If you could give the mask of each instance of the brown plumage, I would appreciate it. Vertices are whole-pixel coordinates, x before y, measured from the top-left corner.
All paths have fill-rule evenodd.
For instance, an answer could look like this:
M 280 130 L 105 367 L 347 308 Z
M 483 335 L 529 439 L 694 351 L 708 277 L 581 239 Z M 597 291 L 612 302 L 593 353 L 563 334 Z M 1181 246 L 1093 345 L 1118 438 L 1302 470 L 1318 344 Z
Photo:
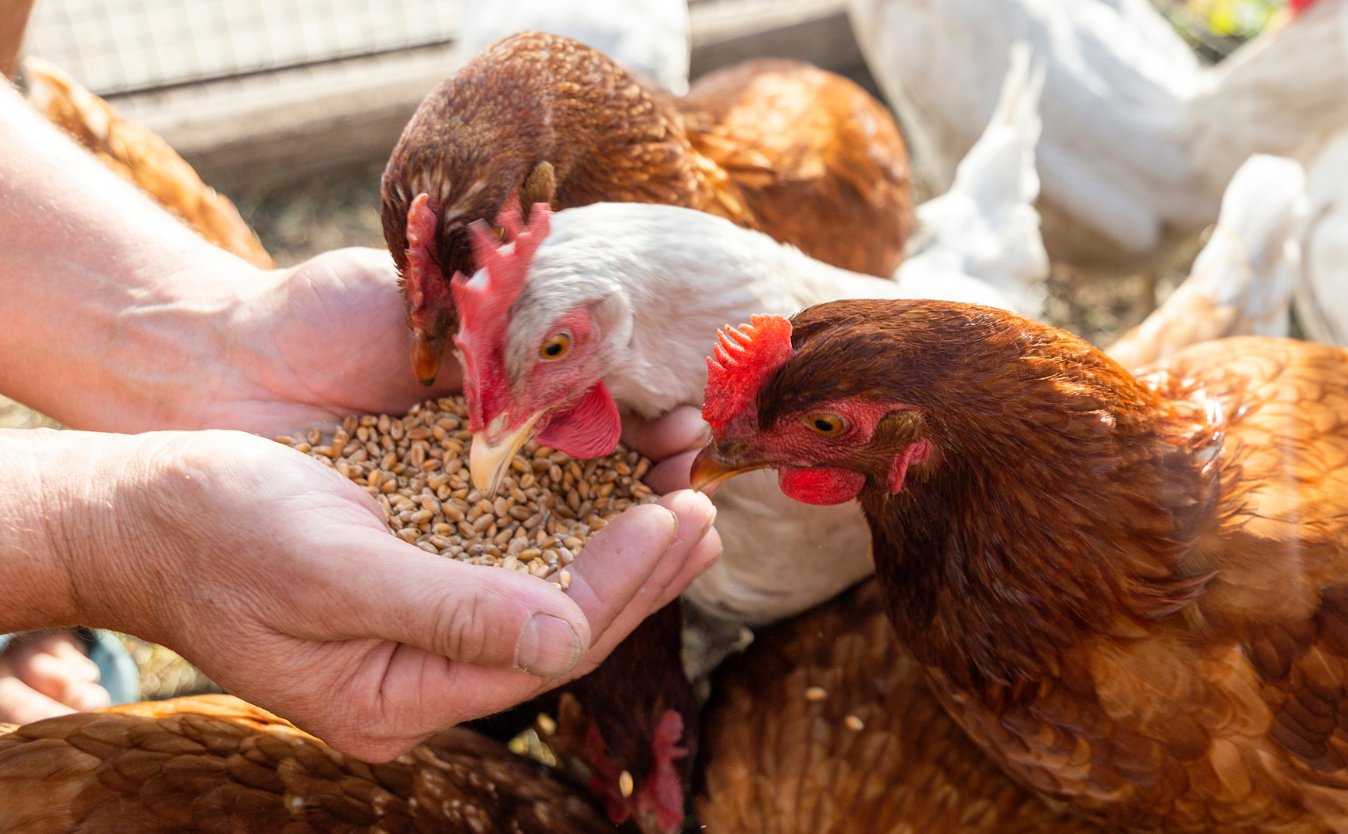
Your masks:
M 929 834 L 1084 834 L 1097 829 L 1054 809 L 1012 781 L 965 735 L 930 693 L 923 671 L 900 642 L 888 620 L 879 587 L 871 580 L 817 609 L 759 634 L 744 657 L 727 663 L 717 678 L 704 741 L 709 759 L 697 814 L 707 834 L 842 834 L 907 831 Z
M 760 461 L 787 468 L 828 465 L 817 484 L 855 484 L 872 529 L 878 576 L 898 632 L 928 671 L 938 698 L 975 740 L 1018 781 L 1099 821 L 1138 831 L 1328 831 L 1348 828 L 1348 481 L 1348 354 L 1339 349 L 1286 340 L 1241 338 L 1196 345 L 1137 379 L 1079 338 L 998 311 L 943 302 L 854 302 L 824 304 L 797 315 L 790 338 L 794 353 L 754 392 L 755 415 L 720 427 L 697 472 Z M 873 436 L 854 428 L 825 441 L 806 437 L 833 425 L 818 415 L 848 408 L 853 423 L 876 418 Z M 930 443 L 926 459 L 909 454 Z
M 526 726 L 517 720 L 522 714 L 527 722 L 544 713 L 556 721 L 539 720 L 538 735 L 559 758 L 558 767 L 586 784 L 615 824 L 631 820 L 646 834 L 666 834 L 679 830 L 685 815 L 685 797 L 698 747 L 699 726 L 697 701 L 681 662 L 682 615 L 678 600 L 645 619 L 594 671 L 520 707 L 483 722 L 484 729 L 514 735 Z
M 615 831 L 587 798 L 491 740 L 462 729 L 448 729 L 391 763 L 370 765 L 343 755 L 277 717 L 228 696 L 201 696 L 69 715 L 27 725 L 0 737 L 0 829 L 9 834 L 182 834 L 193 832 L 243 832 L 301 834 L 324 832 L 461 832 L 465 834 L 591 834 Z
M 604 201 L 672 204 L 707 211 L 800 247 L 807 254 L 842 267 L 887 277 L 897 268 L 911 221 L 911 198 L 906 146 L 886 108 L 848 80 L 795 61 L 763 61 L 715 73 L 698 81 L 683 100 L 647 87 L 604 54 L 562 36 L 522 32 L 491 46 L 427 96 L 406 128 L 389 161 L 382 183 L 382 215 L 386 241 L 404 278 L 409 325 L 415 335 L 414 367 L 423 380 L 433 377 L 445 341 L 458 322 L 447 286 L 456 270 L 472 275 L 474 263 L 466 229 L 472 220 L 491 220 L 516 192 L 525 208 L 540 200 L 558 209 Z M 409 214 L 421 193 L 428 194 L 430 211 L 413 218 L 409 241 Z
M 60 69 L 32 55 L 23 59 L 22 76 L 28 101 L 51 122 L 92 153 L 112 171 L 143 190 L 170 213 L 179 218 L 208 241 L 261 268 L 270 270 L 276 266 L 229 199 L 203 183 L 194 170 L 161 137 L 142 125 L 122 118 L 108 103 L 90 93 Z

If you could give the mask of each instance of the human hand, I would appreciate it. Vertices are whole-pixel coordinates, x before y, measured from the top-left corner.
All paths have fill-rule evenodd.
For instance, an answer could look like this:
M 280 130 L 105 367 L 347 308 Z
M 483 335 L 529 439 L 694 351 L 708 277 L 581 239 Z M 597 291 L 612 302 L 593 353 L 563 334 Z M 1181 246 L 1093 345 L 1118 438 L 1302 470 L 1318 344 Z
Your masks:
M 86 656 L 83 644 L 71 631 L 64 629 L 17 635 L 0 655 L 0 723 L 24 724 L 77 711 L 87 711 L 108 706 L 111 702 L 108 692 L 98 684 L 99 668 Z
M 45 434 L 52 442 L 83 446 L 70 456 L 90 462 L 64 501 L 75 516 L 61 527 L 79 532 L 62 546 L 66 572 L 77 580 L 79 620 L 127 631 L 176 649 L 232 693 L 282 715 L 347 752 L 373 761 L 394 757 L 445 726 L 498 711 L 592 669 L 640 620 L 672 599 L 719 555 L 719 539 L 710 527 L 714 512 L 706 498 L 684 491 L 627 511 L 597 534 L 571 565 L 572 581 L 568 593 L 532 576 L 432 556 L 389 535 L 382 513 L 365 492 L 329 468 L 279 444 L 234 432 L 165 433 L 111 437 L 70 432 Z
M 451 355 L 445 360 L 435 386 L 427 389 L 417 381 L 410 368 L 410 344 L 396 270 L 386 250 L 350 248 L 326 252 L 292 268 L 266 273 L 247 291 L 240 291 L 238 278 L 226 278 L 220 292 L 234 300 L 224 335 L 231 345 L 226 354 L 228 383 L 219 387 L 199 411 L 200 423 L 183 428 L 235 428 L 270 436 L 312 426 L 333 424 L 352 413 L 403 413 L 418 400 L 457 392 L 461 386 L 461 371 Z

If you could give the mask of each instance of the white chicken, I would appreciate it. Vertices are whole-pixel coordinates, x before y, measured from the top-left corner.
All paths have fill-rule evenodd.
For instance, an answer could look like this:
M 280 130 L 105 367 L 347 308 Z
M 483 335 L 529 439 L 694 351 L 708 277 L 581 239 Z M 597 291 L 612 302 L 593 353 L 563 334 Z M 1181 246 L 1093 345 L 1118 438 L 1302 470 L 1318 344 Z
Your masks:
M 460 18 L 456 38 L 458 55 L 465 61 L 506 36 L 525 31 L 537 31 L 568 37 L 599 50 L 631 70 L 636 70 L 676 95 L 687 94 L 690 54 L 690 23 L 686 0 L 522 0 L 504 3 L 487 0 L 468 0 L 460 6 Z
M 955 164 L 972 144 L 993 108 L 1008 48 L 1015 41 L 1026 41 L 1047 64 L 1038 155 L 1044 235 L 1049 254 L 1084 267 L 1123 272 L 1144 268 L 1164 256 L 1171 245 L 1215 221 L 1223 191 L 1237 168 L 1253 153 L 1273 153 L 1303 160 L 1348 120 L 1348 58 L 1344 46 L 1344 0 L 1319 0 L 1284 27 L 1247 44 L 1218 66 L 1205 69 L 1164 18 L 1145 0 L 848 0 L 854 30 L 873 74 L 898 112 L 913 147 L 915 164 L 938 187 L 951 181 Z
M 1043 315 L 1044 283 L 1051 269 L 1040 231 L 1040 218 L 1033 205 L 1039 194 L 1035 149 L 1041 129 L 1038 107 L 1044 79 L 1043 64 L 1032 66 L 1032 49 L 1023 42 L 1012 46 L 1010 64 L 995 111 L 982 135 L 957 167 L 952 187 L 945 193 L 916 208 L 917 228 L 907 245 L 906 257 L 894 277 L 911 297 L 940 297 L 948 300 L 986 303 L 988 284 L 1002 293 L 1019 315 L 1037 319 Z
M 1195 261 L 1189 277 L 1144 322 L 1121 337 L 1107 352 L 1130 371 L 1168 357 L 1190 344 L 1217 338 L 1244 335 L 1286 337 L 1289 330 L 1289 303 L 1300 275 L 1301 253 L 1298 236 L 1307 215 L 1306 177 L 1301 164 L 1285 158 L 1256 154 L 1237 171 L 1223 198 L 1221 214 L 1208 242 Z

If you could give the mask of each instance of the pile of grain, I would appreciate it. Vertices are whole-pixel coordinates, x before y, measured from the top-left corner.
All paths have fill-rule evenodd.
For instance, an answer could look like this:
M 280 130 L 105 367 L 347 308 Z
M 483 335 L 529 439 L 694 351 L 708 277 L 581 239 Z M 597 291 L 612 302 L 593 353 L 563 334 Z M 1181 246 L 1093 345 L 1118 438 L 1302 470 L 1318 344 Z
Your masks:
M 651 462 L 621 447 L 611 455 L 581 463 L 562 453 L 529 441 L 512 462 L 512 474 L 504 479 L 498 494 L 490 501 L 472 486 L 468 464 L 471 436 L 463 397 L 427 400 L 399 419 L 385 415 L 349 416 L 331 438 L 316 430 L 275 439 L 319 460 L 366 489 L 380 503 L 393 534 L 428 552 L 475 564 L 507 568 L 547 578 L 564 589 L 571 579 L 567 568 L 588 538 L 628 507 L 657 500 L 641 480 Z

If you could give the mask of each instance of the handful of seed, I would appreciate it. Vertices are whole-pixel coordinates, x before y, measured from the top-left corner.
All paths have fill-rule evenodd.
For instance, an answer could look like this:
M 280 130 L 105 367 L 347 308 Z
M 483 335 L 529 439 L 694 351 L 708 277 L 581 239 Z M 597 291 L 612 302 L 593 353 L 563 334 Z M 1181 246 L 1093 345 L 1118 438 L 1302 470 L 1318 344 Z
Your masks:
M 512 460 L 512 470 L 494 499 L 488 499 L 472 487 L 468 464 L 471 436 L 463 397 L 424 401 L 400 419 L 386 415 L 348 416 L 330 439 L 316 429 L 275 439 L 315 458 L 366 489 L 379 503 L 394 535 L 428 552 L 475 564 L 496 566 L 551 578 L 554 585 L 564 589 L 570 585 L 569 566 L 589 537 L 628 507 L 657 500 L 642 480 L 652 462 L 620 446 L 612 455 L 582 462 L 530 440 Z

